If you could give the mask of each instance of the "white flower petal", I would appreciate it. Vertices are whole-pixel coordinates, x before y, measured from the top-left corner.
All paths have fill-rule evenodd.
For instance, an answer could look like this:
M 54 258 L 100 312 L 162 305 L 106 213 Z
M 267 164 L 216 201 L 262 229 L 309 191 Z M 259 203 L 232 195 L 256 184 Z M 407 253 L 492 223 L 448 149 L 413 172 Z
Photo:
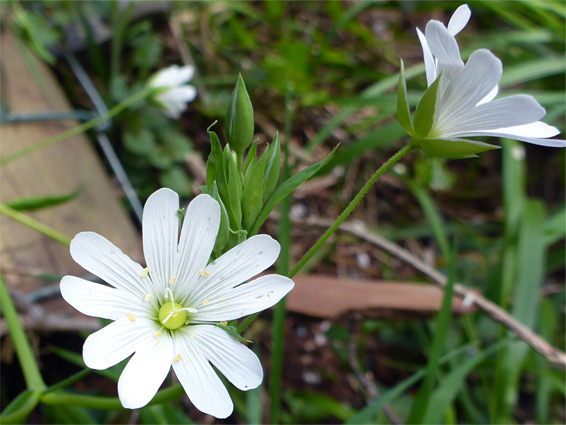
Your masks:
M 451 35 L 455 36 L 466 26 L 471 16 L 471 12 L 469 6 L 465 4 L 458 7 L 452 16 L 450 20 L 447 28 Z
M 477 105 L 480 105 L 489 102 L 495 98 L 499 92 L 499 85 L 496 85 L 486 96 L 479 101 Z
M 220 223 L 220 207 L 217 201 L 208 195 L 199 195 L 190 202 L 186 210 L 185 216 L 182 227 L 178 249 L 177 283 L 179 286 L 180 302 L 187 299 L 190 292 L 194 287 L 197 277 L 201 277 L 200 271 L 205 269 L 214 246 Z
M 524 125 L 516 126 L 485 131 L 474 131 L 467 134 L 470 136 L 486 136 L 508 138 L 538 145 L 550 147 L 566 147 L 566 141 L 559 139 L 548 139 L 561 133 L 557 128 L 540 121 L 536 121 L 536 122 Z
M 272 265 L 278 257 L 280 250 L 280 244 L 268 235 L 254 235 L 242 243 L 236 246 L 211 263 L 205 268 L 205 272 L 198 279 L 188 301 L 190 306 L 198 309 L 208 298 L 213 299 L 217 292 L 234 287 L 257 275 Z
M 147 310 L 143 304 L 143 300 L 132 296 L 117 289 L 72 276 L 66 276 L 61 280 L 60 287 L 62 297 L 77 310 L 86 315 L 96 317 L 114 320 L 124 317 L 129 312 L 142 316 L 147 316 Z
M 215 326 L 207 325 L 191 326 L 188 330 L 191 334 L 191 339 L 197 347 L 198 351 L 204 355 L 231 383 L 239 389 L 245 391 L 258 387 L 261 383 L 263 379 L 263 370 L 260 362 L 257 356 L 248 348 L 230 336 L 223 330 Z
M 427 24 L 425 31 L 426 38 L 432 53 L 438 61 L 438 72 L 441 73 L 441 64 L 444 66 L 451 66 L 459 69 L 465 66 L 460 57 L 459 49 L 455 39 L 441 22 L 435 20 L 431 20 Z
M 143 269 L 140 265 L 132 260 L 118 248 L 101 235 L 93 232 L 81 232 L 75 236 L 71 242 L 70 248 L 70 252 L 72 259 L 82 267 L 100 278 L 116 288 L 127 291 L 134 295 L 144 297 L 150 290 L 150 282 L 144 280 L 141 276 Z
M 157 326 L 154 322 L 146 319 L 139 319 L 132 321 L 127 318 L 122 318 L 108 325 L 102 329 L 88 336 L 83 347 L 83 356 L 86 366 L 92 369 L 101 370 L 106 369 L 117 364 L 132 354 L 137 348 L 140 341 L 143 341 L 143 336 L 152 334 Z
M 150 85 L 155 88 L 166 87 L 177 87 L 187 83 L 187 82 L 191 80 L 194 74 L 194 67 L 190 66 L 184 66 L 172 65 L 157 72 L 150 81 Z
M 120 401 L 124 407 L 132 409 L 141 408 L 151 401 L 154 396 L 165 379 L 170 369 L 173 357 L 173 345 L 171 337 L 165 330 L 158 339 L 152 332 L 145 336 L 138 346 L 134 355 L 130 360 L 124 369 L 118 381 L 118 393 Z
M 545 116 L 546 111 L 532 96 L 524 95 L 515 95 L 508 97 L 496 100 L 475 107 L 465 113 L 461 114 L 456 118 L 448 122 L 438 123 L 437 130 L 441 135 L 441 137 L 460 137 L 466 135 L 473 131 L 483 131 L 515 126 L 532 123 Z
M 247 315 L 261 311 L 271 307 L 277 303 L 293 289 L 294 283 L 291 279 L 278 275 L 266 275 L 234 288 L 226 287 L 212 296 L 208 303 L 199 307 L 195 320 L 204 321 L 227 321 L 237 319 Z
M 501 78 L 502 72 L 502 65 L 500 60 L 488 50 L 482 49 L 473 52 L 468 61 L 462 70 L 456 74 L 446 87 L 442 96 L 438 98 L 437 111 L 436 119 L 438 127 L 450 127 L 452 123 L 461 125 L 463 120 L 462 116 L 467 113 L 478 104 L 479 101 L 489 94 L 493 87 L 497 85 Z
M 177 249 L 179 230 L 179 201 L 177 193 L 167 188 L 162 188 L 153 193 L 148 199 L 143 210 L 143 217 L 142 230 L 144 255 L 149 269 L 149 273 L 157 294 L 160 298 L 164 293 L 166 287 L 176 271 Z
M 435 81 L 437 76 L 436 71 L 435 60 L 431 52 L 426 38 L 424 34 L 417 27 L 416 31 L 423 50 L 423 56 L 425 67 L 427 83 L 427 86 L 429 86 Z
M 174 339 L 174 352 L 175 356 L 180 355 L 180 357 L 174 361 L 172 365 L 176 375 L 183 387 L 189 398 L 196 408 L 203 412 L 222 419 L 227 417 L 233 412 L 233 404 L 227 390 L 218 376 L 202 353 L 198 351 L 195 343 L 190 338 L 190 330 L 178 331 Z

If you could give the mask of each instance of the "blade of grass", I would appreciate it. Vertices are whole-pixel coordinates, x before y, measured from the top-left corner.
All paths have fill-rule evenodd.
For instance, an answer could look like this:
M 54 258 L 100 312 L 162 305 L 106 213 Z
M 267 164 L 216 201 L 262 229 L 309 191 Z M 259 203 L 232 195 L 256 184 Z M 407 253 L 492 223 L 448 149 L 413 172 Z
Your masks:
M 444 291 L 442 305 L 435 323 L 435 333 L 426 368 L 424 381 L 421 386 L 408 418 L 407 423 L 420 423 L 426 414 L 430 395 L 436 381 L 436 377 L 439 366 L 439 362 L 444 346 L 445 339 L 451 321 L 452 313 L 453 288 L 455 279 L 456 267 L 456 254 L 454 251 L 449 260 L 450 269 L 448 281 Z
M 534 200 L 527 200 L 524 205 L 524 214 L 522 218 L 518 244 L 517 281 L 514 293 L 514 303 L 511 314 L 519 321 L 530 328 L 534 328 L 538 311 L 538 305 L 540 298 L 540 287 L 544 279 L 545 248 L 543 232 L 544 218 L 544 208 L 541 202 Z M 498 393 L 499 398 L 497 415 L 495 419 L 496 423 L 510 423 L 513 418 L 513 410 L 517 401 L 520 383 L 519 378 L 529 348 L 523 341 L 517 341 L 510 345 L 504 352 L 499 379 L 500 385 Z
M 507 345 L 511 341 L 508 339 L 504 339 L 480 352 L 464 362 L 452 370 L 443 378 L 441 383 L 437 389 L 431 394 L 427 410 L 426 415 L 422 422 L 431 424 L 440 423 L 444 412 L 449 408 L 464 385 L 467 375 L 482 362 L 491 355 Z

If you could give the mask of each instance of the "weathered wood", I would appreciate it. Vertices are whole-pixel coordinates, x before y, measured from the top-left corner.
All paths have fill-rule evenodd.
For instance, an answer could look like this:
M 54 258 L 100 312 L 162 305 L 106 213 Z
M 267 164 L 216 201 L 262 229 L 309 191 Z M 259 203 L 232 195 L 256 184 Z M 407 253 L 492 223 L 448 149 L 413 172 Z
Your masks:
M 85 135 L 79 135 L 33 153 L 0 167 L 0 202 L 9 202 L 22 197 L 38 197 L 62 195 L 71 192 L 84 184 L 82 192 L 78 197 L 64 204 L 29 213 L 32 217 L 70 237 L 81 231 L 94 231 L 105 236 L 129 255 L 137 260 L 141 259 L 141 245 L 138 232 L 121 204 L 119 191 L 107 174 L 98 156 Z M 71 259 L 68 248 L 4 216 L 0 216 L 0 264 L 9 287 L 18 291 L 27 292 L 40 288 L 45 282 L 25 275 L 41 273 L 56 275 L 86 275 L 85 271 Z M 70 111 L 70 106 L 56 80 L 47 66 L 28 53 L 30 60 L 26 62 L 22 49 L 12 35 L 5 31 L 1 35 L 1 94 L 3 102 L 13 114 L 26 114 L 51 111 Z M 13 123 L 0 126 L 0 157 L 4 157 L 30 145 L 77 125 L 75 120 L 43 121 Z
M 365 316 L 396 318 L 414 318 L 431 315 L 439 310 L 442 302 L 443 292 L 433 285 L 401 282 L 367 281 L 360 281 L 324 275 L 299 275 L 294 277 L 295 287 L 287 297 L 287 309 L 291 312 L 322 318 L 336 319 L 351 312 L 362 312 Z M 452 306 L 454 314 L 466 314 L 472 312 L 476 308 L 466 308 L 460 299 L 454 297 Z

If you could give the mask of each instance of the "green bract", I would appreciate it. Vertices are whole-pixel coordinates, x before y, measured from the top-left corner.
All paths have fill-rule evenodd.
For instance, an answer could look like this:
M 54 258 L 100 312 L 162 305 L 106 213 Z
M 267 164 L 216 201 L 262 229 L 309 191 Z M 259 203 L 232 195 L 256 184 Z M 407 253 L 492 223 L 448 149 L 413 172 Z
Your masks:
M 414 136 L 419 139 L 424 139 L 429 136 L 434 123 L 434 116 L 436 107 L 438 84 L 439 86 L 440 76 L 425 92 L 418 105 L 414 117 L 413 122 Z
M 225 127 L 227 140 L 230 146 L 239 156 L 250 146 L 254 132 L 254 119 L 253 108 L 243 79 L 240 73 L 232 94 L 226 116 L 226 122 Z
M 430 156 L 435 157 L 454 159 L 467 158 L 475 156 L 476 154 L 495 149 L 499 149 L 499 146 L 489 144 L 473 140 L 465 139 L 425 139 L 417 141 L 421 149 Z

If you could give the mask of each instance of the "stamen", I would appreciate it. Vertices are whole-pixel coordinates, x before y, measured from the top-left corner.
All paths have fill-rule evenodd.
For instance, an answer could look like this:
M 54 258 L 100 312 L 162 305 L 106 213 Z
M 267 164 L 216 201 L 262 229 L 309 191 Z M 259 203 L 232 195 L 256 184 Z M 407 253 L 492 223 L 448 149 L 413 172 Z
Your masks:
M 210 297 L 209 297 L 204 301 L 203 301 L 202 305 L 207 305 L 210 301 Z
M 176 281 L 176 276 L 173 276 L 169 281 L 168 283 L 171 285 Z
M 210 276 L 210 272 L 209 272 L 205 270 L 201 270 L 200 273 L 203 276 Z
M 175 362 L 177 362 L 181 360 L 182 357 L 179 353 L 174 359 Z
M 174 300 L 172 292 L 169 288 L 166 288 L 166 293 L 165 298 L 169 298 L 170 297 L 173 304 L 174 306 Z
M 192 330 L 191 337 L 190 336 L 191 340 L 193 340 L 195 336 L 195 332 L 193 331 Z
M 228 322 L 226 321 L 221 321 L 220 323 L 225 326 L 229 325 L 228 324 Z
M 148 275 L 149 271 L 149 268 L 147 267 L 143 269 L 140 275 L 143 279 L 144 278 Z
M 134 322 L 136 321 L 136 317 L 135 315 L 131 313 L 127 313 L 127 316 L 130 321 Z
M 145 302 L 149 302 L 151 299 L 153 295 L 149 293 L 145 296 L 144 300 Z
M 161 331 L 155 331 L 154 334 L 157 338 L 160 338 L 162 335 Z
M 194 314 L 198 312 L 198 310 L 194 308 L 186 307 L 188 308 L 183 308 L 175 311 L 178 311 L 176 312 L 181 311 L 188 311 L 190 313 Z

